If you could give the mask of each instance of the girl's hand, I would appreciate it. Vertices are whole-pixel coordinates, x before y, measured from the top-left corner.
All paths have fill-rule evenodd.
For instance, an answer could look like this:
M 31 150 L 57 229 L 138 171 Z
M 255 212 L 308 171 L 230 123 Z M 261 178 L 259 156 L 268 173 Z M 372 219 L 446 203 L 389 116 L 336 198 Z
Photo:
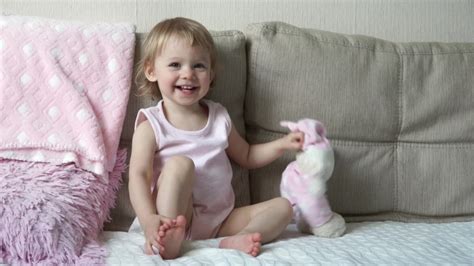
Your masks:
M 288 150 L 293 150 L 297 151 L 302 149 L 303 148 L 304 138 L 304 133 L 302 132 L 290 132 L 289 134 L 282 138 L 283 142 L 283 149 Z
M 164 247 L 160 243 L 160 238 L 159 234 L 161 225 L 167 225 L 167 227 L 171 227 L 175 221 L 171 219 L 161 216 L 157 214 L 154 214 L 147 217 L 144 222 L 144 231 L 145 239 L 144 250 L 147 255 L 155 255 L 162 251 Z

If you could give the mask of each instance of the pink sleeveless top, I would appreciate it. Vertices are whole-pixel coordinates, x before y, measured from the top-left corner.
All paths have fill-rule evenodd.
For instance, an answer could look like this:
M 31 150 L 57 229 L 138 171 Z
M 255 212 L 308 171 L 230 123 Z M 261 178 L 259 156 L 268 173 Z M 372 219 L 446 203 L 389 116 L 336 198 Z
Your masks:
M 222 223 L 234 208 L 234 193 L 231 185 L 232 175 L 232 169 L 225 151 L 228 145 L 228 138 L 232 125 L 228 112 L 222 105 L 205 99 L 200 102 L 207 105 L 209 112 L 207 125 L 198 131 L 187 131 L 176 128 L 168 122 L 163 111 L 163 100 L 155 106 L 140 110 L 135 123 L 135 127 L 145 120 L 149 121 L 153 129 L 157 142 L 157 149 L 154 161 L 154 180 L 152 184 L 154 188 L 160 174 L 162 167 L 168 158 L 178 155 L 186 156 L 194 161 L 196 178 L 193 190 L 193 214 L 192 223 L 186 237 L 193 240 L 215 238 Z

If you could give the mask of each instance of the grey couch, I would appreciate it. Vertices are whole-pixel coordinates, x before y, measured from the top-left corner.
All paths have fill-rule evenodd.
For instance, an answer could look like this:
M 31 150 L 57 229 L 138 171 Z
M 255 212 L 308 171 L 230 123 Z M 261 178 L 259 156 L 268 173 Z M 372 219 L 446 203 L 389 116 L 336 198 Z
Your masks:
M 219 63 L 216 82 L 208 97 L 226 106 L 238 130 L 251 144 L 267 141 L 280 136 L 287 131 L 278 125 L 281 120 L 296 120 L 307 117 L 320 120 L 325 124 L 335 152 L 335 170 L 328 184 L 328 197 L 334 211 L 342 214 L 347 221 L 376 221 L 383 220 L 440 222 L 473 220 L 474 214 L 474 104 L 474 43 L 396 43 L 364 36 L 346 35 L 310 29 L 304 29 L 278 22 L 251 24 L 244 31 L 212 31 L 219 53 Z M 237 206 L 263 201 L 279 195 L 279 185 L 282 171 L 295 155 L 287 154 L 265 168 L 248 171 L 234 165 L 234 184 Z M 115 207 L 112 211 L 112 221 L 105 226 L 105 230 L 127 230 L 134 216 L 128 197 L 126 176 Z M 130 149 L 134 121 L 138 109 L 155 104 L 152 100 L 131 95 L 121 139 L 121 146 Z M 140 58 L 140 45 L 146 35 L 138 33 L 137 40 L 136 58 Z

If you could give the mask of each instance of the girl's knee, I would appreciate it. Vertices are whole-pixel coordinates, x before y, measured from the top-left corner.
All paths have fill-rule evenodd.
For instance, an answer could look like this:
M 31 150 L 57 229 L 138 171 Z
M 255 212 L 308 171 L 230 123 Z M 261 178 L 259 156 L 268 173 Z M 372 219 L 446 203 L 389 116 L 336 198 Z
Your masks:
M 193 180 L 194 176 L 195 166 L 193 161 L 189 158 L 185 156 L 173 156 L 166 161 L 162 170 L 162 176 L 173 178 L 176 181 L 186 181 Z
M 292 205 L 289 200 L 283 197 L 273 198 L 273 203 L 274 207 L 279 209 L 282 213 L 282 215 L 290 220 L 292 220 L 291 219 L 293 215 L 293 209 Z
M 164 167 L 166 168 L 170 168 L 176 171 L 182 170 L 185 171 L 194 171 L 195 166 L 193 160 L 185 156 L 173 156 L 167 160 Z

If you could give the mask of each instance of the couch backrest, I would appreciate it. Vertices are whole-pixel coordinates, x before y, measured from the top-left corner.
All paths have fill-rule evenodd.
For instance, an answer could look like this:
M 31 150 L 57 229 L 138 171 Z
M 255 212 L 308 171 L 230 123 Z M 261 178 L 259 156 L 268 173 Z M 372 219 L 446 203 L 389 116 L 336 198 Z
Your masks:
M 250 142 L 268 141 L 282 135 L 286 131 L 278 125 L 281 120 L 296 120 L 307 117 L 320 120 L 326 125 L 329 138 L 334 146 L 336 160 L 334 173 L 329 182 L 328 196 L 334 210 L 353 220 L 368 219 L 425 220 L 429 217 L 452 219 L 472 217 L 474 213 L 474 73 L 474 43 L 395 43 L 364 36 L 345 35 L 310 29 L 303 29 L 282 23 L 260 23 L 250 25 L 245 32 L 248 44 L 247 54 L 249 70 L 245 103 L 245 121 L 247 125 L 247 136 Z M 278 195 L 281 172 L 292 158 L 290 154 L 265 168 L 250 171 L 250 187 L 253 202 L 265 200 Z
M 287 131 L 278 125 L 281 120 L 296 120 L 307 117 L 317 119 L 324 123 L 335 151 L 336 163 L 333 175 L 329 182 L 328 197 L 334 210 L 344 215 L 348 221 L 392 219 L 406 221 L 431 221 L 472 219 L 474 212 L 474 167 L 470 166 L 474 158 L 474 43 L 395 43 L 365 36 L 347 35 L 295 27 L 287 24 L 275 22 L 250 25 L 244 32 L 234 31 L 212 32 L 219 54 L 219 65 L 215 86 L 208 97 L 226 106 L 238 130 L 251 143 L 265 142 L 284 135 Z M 288 153 L 269 166 L 248 171 L 234 165 L 234 185 L 237 206 L 258 202 L 278 196 L 281 173 L 296 154 Z M 126 229 L 134 216 L 128 197 L 128 173 L 119 194 L 118 206 L 112 211 L 113 224 L 106 225 L 106 229 Z M 157 103 L 149 98 L 131 95 L 120 145 L 129 149 L 136 115 L 139 109 Z M 136 63 L 140 57 L 140 48 L 146 34 L 137 34 Z

